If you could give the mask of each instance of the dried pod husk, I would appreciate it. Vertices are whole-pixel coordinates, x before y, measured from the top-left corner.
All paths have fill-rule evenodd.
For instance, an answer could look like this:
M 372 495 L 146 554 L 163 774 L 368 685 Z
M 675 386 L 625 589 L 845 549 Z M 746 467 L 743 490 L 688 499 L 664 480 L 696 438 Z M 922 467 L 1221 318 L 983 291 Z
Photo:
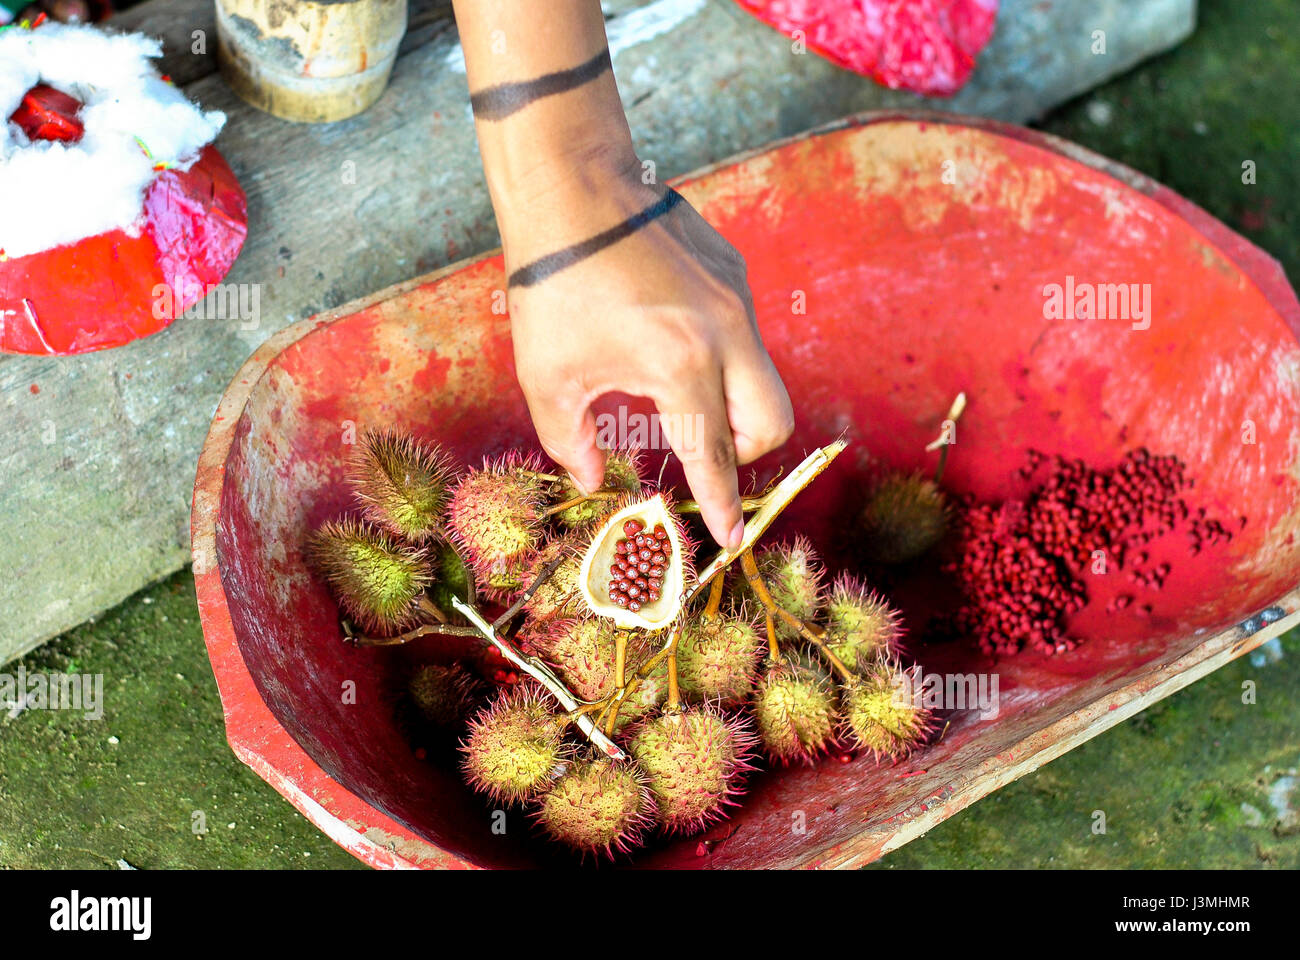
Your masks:
M 903 631 L 899 613 L 859 579 L 848 574 L 841 574 L 832 586 L 825 610 L 826 632 L 823 639 L 834 654 L 850 668 L 869 665 L 881 658 L 894 658 L 900 651 L 900 641 Z
M 657 809 L 644 775 L 635 764 L 602 759 L 575 761 L 538 800 L 533 817 L 547 836 L 583 855 L 603 856 L 613 859 L 616 853 L 626 853 L 641 845 L 647 832 L 655 824 Z
M 570 690 L 583 701 L 592 702 L 603 700 L 616 690 L 616 638 L 619 631 L 609 620 L 586 617 L 552 621 L 530 636 L 530 645 L 547 661 Z M 660 662 L 640 683 L 629 699 L 620 706 L 615 732 L 621 731 L 659 706 L 666 698 L 667 680 L 666 662 Z M 656 647 L 641 634 L 629 631 L 625 662 L 625 682 L 630 679 L 634 671 L 656 652 Z
M 736 704 L 746 699 L 754 688 L 759 661 L 766 651 L 767 643 L 751 620 L 742 616 L 719 615 L 711 618 L 695 617 L 683 625 L 676 653 L 679 684 L 682 695 L 690 702 L 701 703 L 716 701 L 725 704 Z
M 629 734 L 628 749 L 647 775 L 650 789 L 656 800 L 660 825 L 665 832 L 689 834 L 698 832 L 725 815 L 726 807 L 735 805 L 734 797 L 741 793 L 743 775 L 750 770 L 755 738 L 739 719 L 725 715 L 715 706 L 689 708 L 683 713 L 659 715 L 640 724 Z
M 920 704 L 919 692 L 911 677 L 895 662 L 883 659 L 867 668 L 858 683 L 841 689 L 842 738 L 849 744 L 871 751 L 877 757 L 900 758 L 925 741 L 932 727 L 932 714 Z
M 422 666 L 411 677 L 408 684 L 408 692 L 418 713 L 428 724 L 443 730 L 459 727 L 468 717 L 474 706 L 480 686 L 476 678 L 459 663 L 442 664 L 435 663 Z
M 464 772 L 470 785 L 496 802 L 519 803 L 537 796 L 565 771 L 571 758 L 571 749 L 563 740 L 564 724 L 536 689 L 522 685 L 501 696 L 471 720 L 468 733 L 461 746 Z
M 328 584 L 346 614 L 367 631 L 382 634 L 398 632 L 411 626 L 418 620 L 418 601 L 433 576 L 427 556 L 422 549 L 403 542 L 368 522 L 346 518 L 322 524 L 308 543 L 309 558 Z
M 557 618 L 575 617 L 584 611 L 584 604 L 578 584 L 582 563 L 581 546 L 571 535 L 550 540 L 537 551 L 524 577 L 524 589 L 529 588 L 546 566 L 559 558 L 560 563 L 548 577 L 525 602 L 523 608 L 534 621 L 540 622 Z
M 642 466 L 640 454 L 634 450 L 614 450 L 607 454 L 604 477 L 600 490 L 605 492 L 640 493 L 642 481 Z M 585 529 L 604 519 L 619 506 L 614 499 L 591 499 L 567 508 L 556 514 L 557 521 L 565 527 L 573 529 Z M 566 473 L 552 487 L 552 499 L 558 504 L 578 498 L 582 493 Z
M 437 446 L 423 442 L 410 434 L 390 429 L 372 429 L 364 432 L 347 466 L 347 477 L 362 505 L 366 519 L 396 535 L 418 543 L 438 532 L 448 500 L 453 471 L 449 460 Z
M 791 540 L 759 549 L 755 553 L 756 565 L 776 605 L 802 620 L 813 621 L 818 617 L 825 600 L 825 569 L 815 549 L 806 537 L 796 536 Z M 742 601 L 749 605 L 758 604 L 758 598 L 742 574 L 737 581 L 733 601 Z M 799 632 L 779 617 L 775 622 L 778 638 L 787 641 L 798 641 Z
M 651 496 L 631 498 L 610 515 L 594 534 L 585 553 L 579 577 L 579 585 L 588 610 L 598 616 L 612 620 L 619 627 L 653 632 L 664 629 L 676 620 L 682 608 L 682 599 L 686 584 L 693 573 L 691 563 L 694 545 L 689 539 L 666 494 L 660 493 Z M 641 567 L 637 576 L 651 585 L 651 593 L 634 583 L 623 592 L 615 588 L 619 578 L 615 568 L 628 563 Z M 638 551 L 635 561 L 628 553 L 624 549 Z M 634 543 L 638 536 L 646 541 L 641 545 Z
M 884 564 L 899 564 L 918 558 L 935 546 L 944 536 L 950 520 L 950 509 L 947 497 L 935 482 L 918 472 L 910 473 L 891 471 L 878 478 L 868 490 L 861 512 L 861 544 L 867 561 Z
M 771 665 L 759 680 L 753 701 L 753 712 L 759 737 L 765 753 L 774 761 L 784 765 L 799 762 L 811 764 L 822 754 L 834 746 L 838 721 L 835 689 L 827 673 L 816 664 L 803 659 Z
M 510 454 L 464 475 L 453 491 L 447 508 L 447 523 L 450 536 L 475 573 L 480 589 L 496 598 L 519 589 L 533 556 L 543 539 L 542 509 L 544 500 L 543 485 L 534 475 L 538 465 L 536 459 Z

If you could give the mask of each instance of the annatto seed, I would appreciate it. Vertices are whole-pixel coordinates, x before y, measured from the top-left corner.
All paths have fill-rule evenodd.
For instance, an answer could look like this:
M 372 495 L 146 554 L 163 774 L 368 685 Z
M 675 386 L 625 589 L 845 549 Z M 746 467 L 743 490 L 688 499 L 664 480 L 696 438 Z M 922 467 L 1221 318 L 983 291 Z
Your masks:
M 626 537 L 632 538 L 644 530 L 644 525 L 641 521 L 634 519 L 628 519 L 623 526 L 623 531 Z

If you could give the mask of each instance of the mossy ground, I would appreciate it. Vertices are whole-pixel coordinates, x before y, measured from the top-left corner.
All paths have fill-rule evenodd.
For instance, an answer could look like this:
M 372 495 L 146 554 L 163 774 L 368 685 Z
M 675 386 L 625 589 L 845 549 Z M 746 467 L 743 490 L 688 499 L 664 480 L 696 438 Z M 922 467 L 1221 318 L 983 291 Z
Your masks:
M 356 867 L 358 863 L 328 840 L 233 756 L 225 741 L 219 700 L 204 650 L 190 574 L 181 572 L 20 661 L 28 670 L 103 673 L 106 714 L 98 721 L 65 711 L 26 711 L 11 720 L 0 710 L 0 867 L 114 867 L 120 858 L 140 869 L 176 867 Z M 1296 768 L 1300 766 L 1300 635 L 1294 633 L 1260 653 L 1237 661 L 972 807 L 882 861 L 877 867 L 1300 867 Z M 1199 31 L 1184 45 L 1066 106 L 1041 126 L 1153 176 L 1209 210 L 1281 260 L 1293 281 L 1300 276 L 1300 182 L 1292 173 L 1300 148 L 1300 99 L 1294 96 L 1300 52 L 1300 7 L 1291 0 L 1202 0 Z M 1241 704 L 1241 684 L 1250 679 L 1258 685 L 1258 704 Z M 1242 162 L 1256 162 L 1257 184 L 1241 183 Z M 1106 834 L 1092 833 L 1097 810 L 1106 814 Z M 206 821 L 206 834 L 195 834 L 196 813 Z

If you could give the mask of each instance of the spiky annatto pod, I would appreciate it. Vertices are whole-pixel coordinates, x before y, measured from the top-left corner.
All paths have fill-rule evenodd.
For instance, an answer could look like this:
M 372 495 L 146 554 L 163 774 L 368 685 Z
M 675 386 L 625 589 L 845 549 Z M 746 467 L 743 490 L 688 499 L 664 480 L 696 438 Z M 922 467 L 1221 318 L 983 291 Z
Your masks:
M 438 531 L 447 501 L 452 472 L 449 460 L 437 446 L 420 441 L 410 434 L 386 428 L 366 430 L 348 464 L 347 475 L 367 519 L 393 533 L 413 541 L 421 541 Z
M 825 612 L 827 631 L 823 638 L 834 654 L 850 668 L 870 664 L 883 657 L 892 658 L 899 653 L 899 642 L 903 632 L 899 613 L 878 594 L 866 586 L 861 580 L 846 573 L 839 576 L 832 586 Z
M 538 465 L 536 459 L 509 454 L 493 463 L 485 463 L 482 469 L 469 471 L 453 489 L 447 509 L 447 521 L 450 534 L 473 569 L 485 593 L 505 593 L 519 588 L 528 563 L 542 539 L 542 506 L 544 499 L 541 482 L 532 475 Z
M 445 664 L 428 664 L 422 667 L 410 678 L 408 689 L 413 702 L 423 718 L 434 726 L 447 729 L 459 726 L 467 717 L 473 705 L 478 684 L 475 678 L 459 663 Z
M 522 802 L 536 796 L 564 771 L 569 759 L 569 750 L 563 740 L 563 724 L 537 690 L 531 687 L 521 687 L 504 694 L 471 720 L 468 733 L 460 748 L 464 752 L 463 768 L 468 781 L 473 788 L 490 796 L 494 801 L 508 803 Z
M 798 761 L 810 763 L 834 744 L 837 722 L 835 693 L 829 677 L 819 666 L 801 660 L 771 666 L 758 682 L 753 703 L 753 711 L 760 740 L 767 755 L 776 762 L 787 764 Z
M 529 587 L 546 566 L 557 559 L 561 562 L 551 574 L 524 603 L 524 610 L 537 622 L 560 617 L 575 617 L 583 610 L 583 603 L 578 584 L 582 561 L 581 546 L 571 535 L 551 540 L 539 549 L 524 577 L 524 588 Z
M 599 759 L 577 761 L 541 796 L 534 814 L 535 820 L 549 837 L 564 844 L 583 855 L 605 855 L 612 859 L 616 853 L 625 853 L 642 844 L 647 830 L 654 825 L 657 810 L 643 773 L 633 764 Z
M 412 625 L 417 619 L 417 600 L 433 575 L 424 550 L 404 543 L 368 522 L 345 518 L 323 524 L 310 540 L 308 550 L 310 559 L 326 580 L 345 612 L 365 630 L 385 634 L 399 631 Z
M 759 549 L 755 553 L 756 565 L 775 603 L 784 610 L 803 620 L 812 621 L 818 616 L 825 599 L 825 570 L 816 551 L 809 540 L 801 535 L 791 540 Z M 740 600 L 751 606 L 758 603 L 758 598 L 742 574 L 735 582 L 736 587 L 733 593 L 733 603 Z M 791 642 L 799 637 L 798 631 L 779 617 L 775 623 L 778 637 Z
M 861 512 L 862 540 L 866 558 L 873 562 L 888 564 L 902 563 L 916 558 L 927 552 L 942 539 L 949 523 L 949 506 L 947 498 L 937 484 L 918 472 L 908 473 L 894 471 L 882 475 L 868 490 Z
M 682 713 L 660 715 L 644 722 L 629 734 L 628 749 L 646 773 L 658 807 L 659 822 L 666 832 L 695 833 L 724 816 L 726 806 L 736 803 L 732 798 L 741 792 L 741 778 L 750 765 L 755 740 L 751 732 L 737 720 L 725 716 L 714 706 L 692 708 Z
M 468 566 L 460 556 L 454 545 L 446 542 L 435 542 L 429 548 L 432 561 L 434 580 L 428 589 L 431 599 L 440 610 L 451 618 L 457 616 L 451 600 L 453 596 L 464 602 L 469 602 L 472 588 L 473 576 Z
M 932 725 L 932 714 L 920 704 L 916 688 L 897 663 L 883 660 L 869 667 L 859 683 L 842 691 L 842 735 L 847 742 L 872 751 L 877 756 L 894 758 L 904 756 L 924 740 Z
M 531 637 L 531 644 L 556 670 L 560 677 L 577 697 L 590 702 L 601 700 L 615 691 L 616 669 L 616 637 L 618 630 L 610 621 L 589 617 L 580 619 L 555 620 Z M 620 731 L 660 705 L 666 696 L 667 667 L 665 661 L 643 679 L 630 700 L 620 707 L 615 731 Z M 632 633 L 629 638 L 625 659 L 625 682 L 656 650 L 641 634 Z
M 631 497 L 607 518 L 591 538 L 580 569 L 579 586 L 589 611 L 624 628 L 658 631 L 672 624 L 680 613 L 685 586 L 693 573 L 692 560 L 694 548 L 666 493 L 662 492 L 646 497 Z
M 636 494 L 641 490 L 641 457 L 636 450 L 615 450 L 608 453 L 605 466 L 605 471 L 601 489 Z M 588 527 L 608 516 L 617 506 L 617 501 L 596 499 L 587 501 L 565 509 L 556 515 L 558 521 L 566 527 L 576 529 Z M 552 497 L 559 504 L 579 497 L 581 493 L 566 473 L 554 486 Z
M 698 703 L 717 701 L 727 704 L 737 703 L 747 698 L 753 689 L 757 673 L 757 664 L 768 644 L 748 618 L 724 615 L 708 619 L 697 618 L 684 624 L 676 652 L 680 691 L 689 701 Z

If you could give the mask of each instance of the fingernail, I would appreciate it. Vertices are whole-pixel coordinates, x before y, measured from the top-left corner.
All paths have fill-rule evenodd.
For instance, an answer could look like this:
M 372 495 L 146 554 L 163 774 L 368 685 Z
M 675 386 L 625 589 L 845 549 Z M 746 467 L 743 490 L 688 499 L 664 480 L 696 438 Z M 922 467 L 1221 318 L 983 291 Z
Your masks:
M 743 542 L 745 525 L 743 519 L 738 521 L 731 530 L 727 540 L 726 549 L 730 552 L 734 552 L 738 550 Z
M 576 475 L 569 471 L 568 474 L 572 482 L 578 490 L 581 496 L 586 496 L 592 492 Z

